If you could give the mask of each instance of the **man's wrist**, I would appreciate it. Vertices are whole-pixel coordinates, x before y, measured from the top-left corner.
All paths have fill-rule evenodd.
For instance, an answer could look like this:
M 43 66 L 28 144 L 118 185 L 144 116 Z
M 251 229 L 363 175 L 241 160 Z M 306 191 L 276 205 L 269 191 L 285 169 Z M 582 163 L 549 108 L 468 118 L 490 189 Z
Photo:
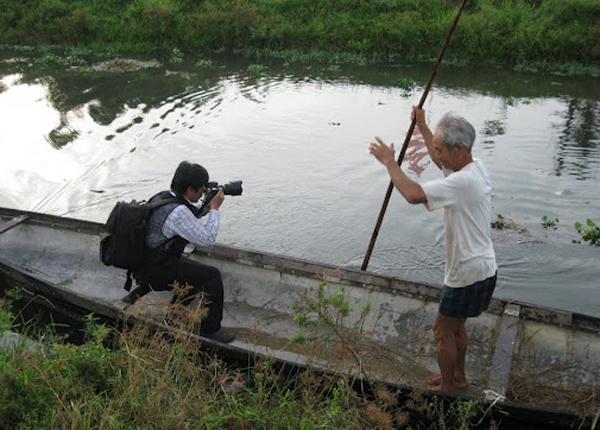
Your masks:
M 397 166 L 397 162 L 392 158 L 392 159 L 386 161 L 384 164 L 388 169 L 391 168 L 393 168 L 396 164 Z

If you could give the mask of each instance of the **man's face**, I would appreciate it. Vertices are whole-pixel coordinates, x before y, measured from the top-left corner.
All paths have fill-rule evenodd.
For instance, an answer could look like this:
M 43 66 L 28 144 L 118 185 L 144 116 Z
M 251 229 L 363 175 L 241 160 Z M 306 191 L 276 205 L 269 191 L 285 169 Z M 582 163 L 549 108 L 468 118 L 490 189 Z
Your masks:
M 433 145 L 434 155 L 443 168 L 448 170 L 455 171 L 455 167 L 456 163 L 455 156 L 456 152 L 453 154 L 449 151 L 446 145 L 442 139 L 442 134 L 441 130 L 437 130 L 433 137 Z
M 193 203 L 197 203 L 202 196 L 205 191 L 206 191 L 206 187 L 204 186 L 195 190 L 191 187 L 188 187 L 188 192 L 186 193 L 186 197 L 189 201 Z

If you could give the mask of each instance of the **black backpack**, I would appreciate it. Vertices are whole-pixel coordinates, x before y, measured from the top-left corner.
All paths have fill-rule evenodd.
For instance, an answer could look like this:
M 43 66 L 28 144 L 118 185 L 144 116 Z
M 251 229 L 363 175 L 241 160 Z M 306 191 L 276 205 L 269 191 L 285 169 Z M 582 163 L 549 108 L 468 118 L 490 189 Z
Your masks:
M 154 209 L 170 203 L 180 202 L 175 198 L 168 198 L 151 203 L 145 201 L 139 202 L 134 200 L 130 202 L 120 201 L 113 207 L 106 224 L 106 232 L 100 242 L 100 259 L 106 266 L 113 266 L 127 270 L 127 280 L 124 287 L 127 291 L 131 290 L 132 283 L 131 272 L 148 264 L 149 250 L 146 244 L 146 235 L 150 217 Z

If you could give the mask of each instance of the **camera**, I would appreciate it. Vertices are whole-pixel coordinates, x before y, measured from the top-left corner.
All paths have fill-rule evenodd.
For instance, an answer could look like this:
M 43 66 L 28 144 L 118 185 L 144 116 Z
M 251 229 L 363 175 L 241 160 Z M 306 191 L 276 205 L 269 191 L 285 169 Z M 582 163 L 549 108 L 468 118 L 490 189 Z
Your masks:
M 218 192 L 221 187 L 225 195 L 238 196 L 242 194 L 242 181 L 233 181 L 226 184 L 221 185 L 216 182 L 208 182 L 206 185 L 206 194 L 202 201 L 201 207 L 199 209 L 199 217 L 206 215 L 209 211 L 209 203 L 215 196 Z
M 233 181 L 223 185 L 220 185 L 216 182 L 211 182 L 207 183 L 206 187 L 209 195 L 213 193 L 213 196 L 217 193 L 219 188 L 222 188 L 225 195 L 237 196 L 242 194 L 243 189 L 242 188 L 242 181 Z

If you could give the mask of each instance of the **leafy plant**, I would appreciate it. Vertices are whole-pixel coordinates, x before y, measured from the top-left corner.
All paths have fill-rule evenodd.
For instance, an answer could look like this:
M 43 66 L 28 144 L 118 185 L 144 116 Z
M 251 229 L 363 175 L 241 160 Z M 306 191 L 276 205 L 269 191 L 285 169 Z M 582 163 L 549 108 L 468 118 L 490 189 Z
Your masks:
M 11 329 L 13 323 L 14 317 L 10 311 L 2 306 L 1 308 L 0 306 L 0 336 L 5 332 Z
M 334 346 L 337 350 L 340 357 L 350 354 L 359 367 L 360 371 L 364 372 L 362 361 L 357 348 L 363 338 L 363 326 L 366 318 L 371 309 L 371 303 L 368 302 L 362 306 L 358 319 L 352 325 L 346 321 L 353 311 L 344 294 L 344 288 L 339 286 L 334 294 L 329 295 L 325 294 L 325 283 L 320 283 L 317 292 L 317 298 L 312 298 L 305 294 L 301 294 L 301 301 L 293 304 L 294 319 L 302 331 L 293 338 L 293 342 L 300 343 L 312 342 L 314 344 L 322 343 L 326 346 Z
M 581 236 L 583 240 L 590 243 L 590 245 L 600 246 L 600 227 L 596 225 L 597 224 L 588 218 L 585 225 L 580 222 L 576 222 L 574 225 L 575 228 Z
M 545 228 L 551 228 L 555 230 L 557 229 L 557 225 L 555 225 L 559 222 L 558 218 L 556 218 L 552 219 L 547 216 L 543 216 L 542 219 L 542 227 Z
M 101 345 L 103 341 L 107 339 L 110 329 L 103 323 L 99 323 L 99 319 L 92 314 L 89 314 L 84 317 L 85 324 L 84 329 L 85 338 L 88 340 L 93 342 L 97 345 Z

